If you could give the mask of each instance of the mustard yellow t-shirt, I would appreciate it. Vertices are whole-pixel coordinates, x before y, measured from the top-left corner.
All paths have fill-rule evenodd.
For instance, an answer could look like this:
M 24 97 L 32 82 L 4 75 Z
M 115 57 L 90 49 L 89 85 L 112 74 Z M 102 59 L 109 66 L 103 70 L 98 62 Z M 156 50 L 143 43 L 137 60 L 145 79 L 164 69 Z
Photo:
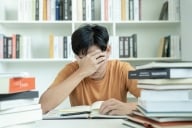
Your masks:
M 104 78 L 100 80 L 94 80 L 88 77 L 82 80 L 79 84 L 72 92 L 69 97 L 70 98 L 70 102 L 72 106 L 83 105 L 89 105 L 96 101 L 101 100 L 106 100 L 112 98 L 125 102 L 127 102 L 127 92 L 129 92 L 135 96 L 138 97 L 140 96 L 140 89 L 137 88 L 137 80 L 129 79 L 128 78 L 128 71 L 133 70 L 134 70 L 132 66 L 129 63 L 116 60 L 111 60 L 107 62 L 106 71 Z M 49 88 L 49 89 L 53 86 L 57 86 L 58 84 L 64 80 L 71 74 L 78 69 L 78 65 L 76 61 L 71 63 L 67 64 L 59 73 Z

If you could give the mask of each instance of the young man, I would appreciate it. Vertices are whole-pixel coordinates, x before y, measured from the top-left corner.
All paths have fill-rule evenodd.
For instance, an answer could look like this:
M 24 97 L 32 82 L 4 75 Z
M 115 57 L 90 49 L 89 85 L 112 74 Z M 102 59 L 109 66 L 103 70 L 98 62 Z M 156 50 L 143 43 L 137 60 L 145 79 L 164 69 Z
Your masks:
M 53 109 L 69 96 L 71 105 L 73 106 L 82 105 L 89 105 L 96 101 L 100 100 L 104 101 L 100 109 L 100 114 L 123 115 L 130 113 L 137 105 L 133 103 L 127 103 L 127 92 L 129 92 L 138 98 L 140 95 L 140 89 L 137 88 L 137 81 L 135 80 L 128 79 L 128 73 L 130 70 L 134 70 L 129 63 L 125 62 L 121 62 L 117 60 L 108 60 L 110 55 L 111 49 L 110 45 L 108 44 L 109 36 L 106 28 L 102 26 L 96 25 L 86 25 L 77 29 L 72 35 L 72 49 L 76 56 L 77 61 L 67 64 L 59 73 L 51 85 L 44 93 L 40 98 L 40 102 L 42 106 L 43 113 L 47 113 L 49 111 Z

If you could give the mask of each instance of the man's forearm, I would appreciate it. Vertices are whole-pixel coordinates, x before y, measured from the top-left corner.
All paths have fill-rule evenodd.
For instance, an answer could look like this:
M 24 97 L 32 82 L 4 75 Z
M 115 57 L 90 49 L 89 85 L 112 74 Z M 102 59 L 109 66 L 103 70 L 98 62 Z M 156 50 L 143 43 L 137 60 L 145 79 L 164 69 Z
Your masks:
M 39 102 L 40 102 L 43 112 L 44 113 L 46 113 L 52 109 L 53 109 L 69 96 L 70 94 L 74 89 L 80 82 L 80 81 L 86 77 L 85 74 L 82 74 L 84 73 L 78 70 L 71 75 L 65 80 L 58 85 L 56 85 L 56 86 L 49 89 L 42 95 Z

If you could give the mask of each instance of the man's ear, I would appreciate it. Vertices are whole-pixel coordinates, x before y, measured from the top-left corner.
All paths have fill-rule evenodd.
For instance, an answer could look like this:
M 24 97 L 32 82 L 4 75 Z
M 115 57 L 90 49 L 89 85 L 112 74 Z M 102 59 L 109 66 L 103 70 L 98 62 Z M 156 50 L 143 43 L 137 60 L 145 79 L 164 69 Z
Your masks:
M 111 53 L 111 45 L 108 44 L 107 47 L 106 51 L 106 55 L 107 59 L 110 57 Z

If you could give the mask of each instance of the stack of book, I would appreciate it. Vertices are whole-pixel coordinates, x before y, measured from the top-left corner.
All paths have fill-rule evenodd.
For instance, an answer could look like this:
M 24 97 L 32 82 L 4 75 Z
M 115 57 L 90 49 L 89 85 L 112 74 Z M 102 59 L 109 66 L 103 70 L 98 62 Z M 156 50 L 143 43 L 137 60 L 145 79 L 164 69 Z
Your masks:
M 168 128 L 185 127 L 192 127 L 192 63 L 187 62 L 163 63 L 157 62 L 153 62 L 145 65 L 137 66 L 135 71 L 129 71 L 129 79 L 138 79 L 138 87 L 142 89 L 141 94 L 138 100 L 137 110 L 132 113 L 132 115 L 129 115 L 127 120 L 124 120 L 124 124 L 131 125 L 138 125 L 138 127 L 145 127 L 142 125 L 160 128 L 164 128 L 164 127 Z M 133 122 L 138 122 L 136 123 Z
M 9 127 L 15 125 L 21 125 L 34 122 L 42 119 L 42 112 L 40 104 L 37 103 L 37 99 L 39 95 L 38 91 L 35 91 L 35 77 L 30 76 L 25 73 L 0 73 L 0 127 Z

